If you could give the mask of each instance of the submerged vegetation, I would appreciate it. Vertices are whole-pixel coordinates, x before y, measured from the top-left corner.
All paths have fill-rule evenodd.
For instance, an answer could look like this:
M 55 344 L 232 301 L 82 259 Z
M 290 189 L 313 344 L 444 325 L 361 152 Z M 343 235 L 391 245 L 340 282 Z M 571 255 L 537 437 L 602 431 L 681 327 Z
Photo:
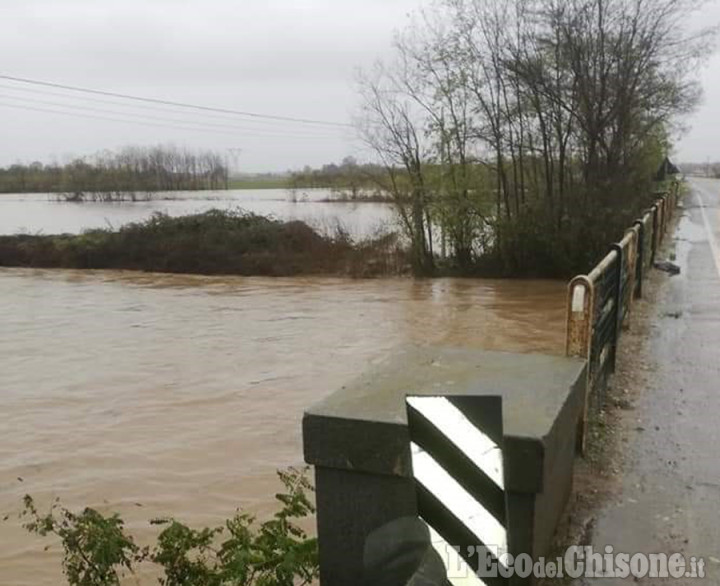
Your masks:
M 419 275 L 441 274 L 558 277 L 587 271 L 655 198 L 652 176 L 667 154 L 680 119 L 698 104 L 699 92 L 692 76 L 707 51 L 711 31 L 690 31 L 687 20 L 701 0 L 439 0 L 412 20 L 408 29 L 397 37 L 395 61 L 379 65 L 361 78 L 362 108 L 357 127 L 378 163 L 360 164 L 350 156 L 339 163 L 263 179 L 280 180 L 291 189 L 321 187 L 337 191 L 329 201 L 389 201 L 394 205 L 413 272 Z M 388 255 L 386 242 L 355 245 L 346 238 L 325 238 L 298 221 L 285 224 L 252 216 L 212 213 L 180 219 L 161 216 L 111 232 L 97 229 L 78 236 L 21 236 L 0 238 L 0 265 L 128 268 L 178 272 L 260 274 L 346 273 L 381 274 L 406 266 L 395 240 Z M 228 177 L 221 155 L 160 148 L 129 149 L 58 167 L 16 166 L 0 171 L 0 191 L 62 191 L 72 200 L 125 198 L 152 191 L 227 187 Z
M 328 274 L 358 276 L 372 276 L 401 273 L 407 270 L 405 255 L 395 236 L 390 233 L 356 243 L 339 227 L 332 236 L 322 235 L 301 221 L 284 222 L 240 211 L 211 210 L 204 213 L 179 217 L 156 214 L 144 222 L 128 224 L 115 231 L 107 229 L 91 230 L 78 235 L 22 235 L 0 236 L 0 266 L 97 269 L 121 269 L 181 273 L 284 276 L 307 274 Z
M 319 574 L 317 540 L 308 536 L 296 522 L 315 512 L 309 497 L 312 487 L 302 471 L 291 470 L 278 473 L 286 491 L 275 496 L 281 507 L 270 520 L 257 524 L 254 517 L 241 511 L 218 527 L 194 529 L 174 519 L 154 519 L 149 522 L 162 528 L 154 546 L 140 547 L 126 530 L 123 520 L 116 514 L 106 516 L 91 508 L 75 513 L 54 502 L 47 514 L 40 514 L 31 495 L 24 498 L 24 527 L 31 533 L 59 538 L 63 549 L 62 567 L 69 586 L 119 586 L 123 577 L 148 566 L 161 570 L 160 585 L 167 586 L 299 586 L 313 583 Z
M 347 156 L 338 164 L 332 163 L 326 164 L 319 168 L 314 169 L 307 166 L 302 170 L 293 172 L 288 180 L 290 189 L 309 188 L 326 188 L 340 195 L 345 200 L 356 200 L 369 199 L 382 200 L 387 199 L 388 195 L 382 188 L 382 184 L 379 179 L 383 176 L 384 170 L 382 166 L 370 163 L 361 164 L 353 157 Z

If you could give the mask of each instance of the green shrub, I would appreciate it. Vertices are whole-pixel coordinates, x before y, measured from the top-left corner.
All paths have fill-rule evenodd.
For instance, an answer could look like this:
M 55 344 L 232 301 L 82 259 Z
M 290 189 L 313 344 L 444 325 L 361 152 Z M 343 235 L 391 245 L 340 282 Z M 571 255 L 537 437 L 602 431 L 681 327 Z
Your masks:
M 356 243 L 340 231 L 333 237 L 323 236 L 301 221 L 280 221 L 237 210 L 231 211 L 213 209 L 203 213 L 177 217 L 155 214 L 146 221 L 129 224 L 117 230 L 91 230 L 78 235 L 26 235 L 0 236 L 0 266 L 24 267 L 96 269 L 120 269 L 178 273 L 286 276 L 302 274 L 331 274 L 373 276 L 404 271 L 404 252 L 399 245 L 390 246 L 388 238 L 375 238 Z
M 118 586 L 123 573 L 133 572 L 145 564 L 158 566 L 163 573 L 159 581 L 162 586 L 297 586 L 311 583 L 318 575 L 318 559 L 317 540 L 308 536 L 295 522 L 315 512 L 307 495 L 313 489 L 303 471 L 291 470 L 277 473 L 286 490 L 275 497 L 282 506 L 272 518 L 259 524 L 252 515 L 239 511 L 221 527 L 194 529 L 174 519 L 153 519 L 150 524 L 162 527 L 154 546 L 141 548 L 125 530 L 123 520 L 116 514 L 106 516 L 91 508 L 75 513 L 63 507 L 55 500 L 47 514 L 40 514 L 31 495 L 25 495 L 22 517 L 26 519 L 24 526 L 28 531 L 42 536 L 53 535 L 60 539 L 63 549 L 63 570 L 69 586 Z

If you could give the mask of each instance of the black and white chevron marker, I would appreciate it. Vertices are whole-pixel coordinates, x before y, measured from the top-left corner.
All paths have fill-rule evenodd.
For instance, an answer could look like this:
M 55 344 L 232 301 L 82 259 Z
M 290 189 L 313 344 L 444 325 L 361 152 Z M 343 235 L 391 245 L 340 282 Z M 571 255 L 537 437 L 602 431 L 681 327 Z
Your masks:
M 449 581 L 454 585 L 506 584 L 503 578 L 478 578 L 475 573 L 478 568 L 487 566 L 484 560 L 489 556 L 497 563 L 498 556 L 507 551 L 506 510 L 502 449 L 502 401 L 500 396 L 425 396 L 408 396 L 406 400 L 413 474 L 416 485 L 419 515 L 428 524 L 434 546 L 446 563 Z

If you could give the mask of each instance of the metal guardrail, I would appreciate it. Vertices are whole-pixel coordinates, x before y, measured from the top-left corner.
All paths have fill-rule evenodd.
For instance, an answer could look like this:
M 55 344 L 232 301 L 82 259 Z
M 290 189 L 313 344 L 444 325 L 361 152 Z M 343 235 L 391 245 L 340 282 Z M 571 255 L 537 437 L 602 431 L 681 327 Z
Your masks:
M 601 397 L 615 365 L 618 338 L 635 299 L 642 295 L 642 282 L 655 257 L 678 197 L 678 186 L 674 185 L 622 235 L 596 267 L 570 281 L 567 306 L 567 355 L 584 359 L 427 346 L 409 347 L 307 410 L 302 418 L 305 461 L 315 467 L 320 576 L 323 586 L 360 586 L 396 576 L 401 562 L 413 573 L 418 563 L 429 561 L 442 580 L 462 563 L 474 569 L 479 555 L 503 562 L 495 552 L 506 551 L 516 559 L 523 554 L 534 560 L 547 555 L 571 492 L 576 449 L 576 429 L 583 444 L 590 401 Z M 510 584 L 532 584 L 532 577 L 515 575 Z M 427 557 L 431 547 L 437 555 Z
M 607 385 L 608 378 L 615 368 L 617 347 L 623 323 L 631 310 L 634 299 L 642 297 L 644 279 L 655 258 L 678 200 L 679 183 L 673 182 L 666 193 L 657 199 L 654 205 L 626 231 L 622 240 L 612 245 L 606 256 L 586 275 L 578 275 L 570 281 L 568 289 L 567 314 L 566 356 L 583 357 L 588 361 L 588 380 L 584 414 L 579 431 L 579 443 L 584 451 L 588 411 L 592 402 L 601 402 Z

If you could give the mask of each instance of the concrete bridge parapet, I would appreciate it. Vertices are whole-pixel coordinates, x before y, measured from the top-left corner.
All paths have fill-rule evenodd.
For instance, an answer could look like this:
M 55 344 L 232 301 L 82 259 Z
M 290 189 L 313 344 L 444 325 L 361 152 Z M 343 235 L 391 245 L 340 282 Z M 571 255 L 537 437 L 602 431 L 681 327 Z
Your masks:
M 363 376 L 307 410 L 303 422 L 305 460 L 316 468 L 317 516 L 322 586 L 358 586 L 363 583 L 363 549 L 368 533 L 395 519 L 418 515 L 416 492 L 412 475 L 405 401 L 406 395 L 496 395 L 502 397 L 503 425 L 503 453 L 507 515 L 508 550 L 511 554 L 527 553 L 534 557 L 546 554 L 571 490 L 577 426 L 582 417 L 586 390 L 586 361 L 577 358 L 438 347 L 410 347 L 401 350 Z

